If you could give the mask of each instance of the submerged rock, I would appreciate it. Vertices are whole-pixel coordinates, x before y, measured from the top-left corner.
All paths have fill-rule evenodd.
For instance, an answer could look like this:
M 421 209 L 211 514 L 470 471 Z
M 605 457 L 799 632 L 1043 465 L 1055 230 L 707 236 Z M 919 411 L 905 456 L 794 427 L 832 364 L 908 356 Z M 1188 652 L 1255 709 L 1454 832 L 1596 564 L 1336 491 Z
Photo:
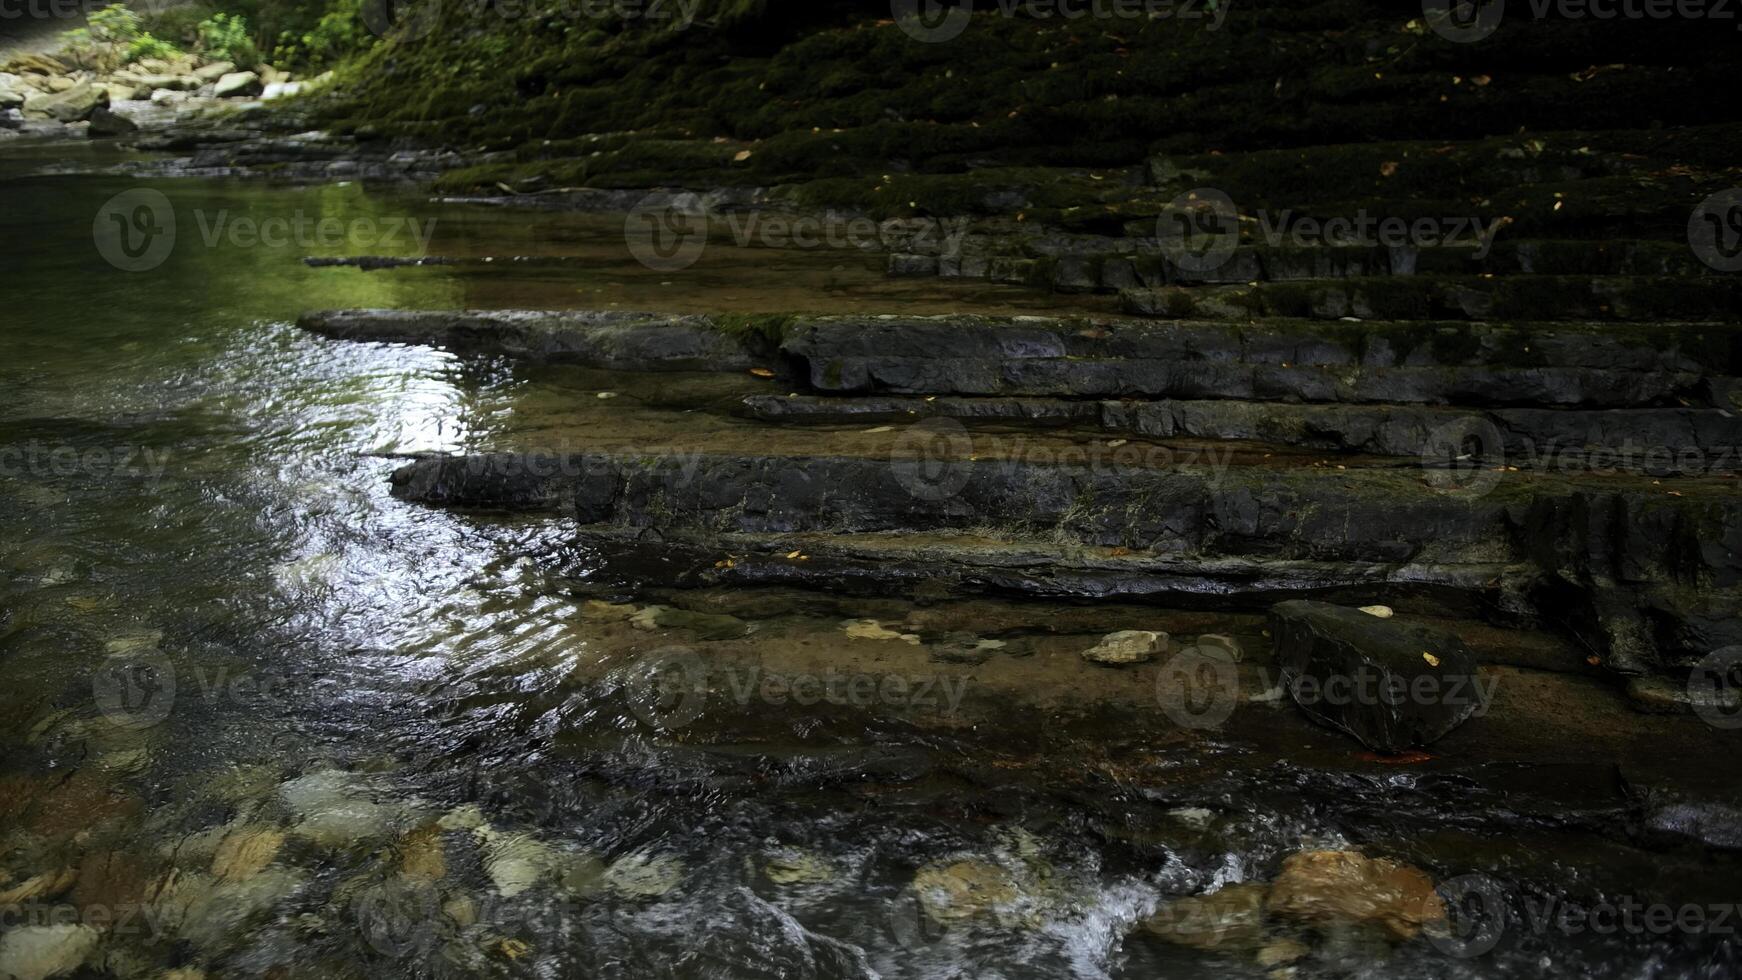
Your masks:
M 525 891 L 542 879 L 552 874 L 557 865 L 558 854 L 548 845 L 526 834 L 492 834 L 487 841 L 486 871 L 502 897 L 513 897 Z
M 1166 652 L 1169 644 L 1169 634 L 1162 632 L 1139 630 L 1125 630 L 1108 634 L 1096 645 L 1083 651 L 1081 655 L 1087 661 L 1108 665 L 1119 665 L 1148 662 L 1158 654 Z
M 213 876 L 219 879 L 241 879 L 250 877 L 263 871 L 272 863 L 284 841 L 284 833 L 272 828 L 244 827 L 233 831 L 220 842 L 215 852 L 211 868 Z
M 921 868 L 915 876 L 913 886 L 922 908 L 929 917 L 941 924 L 993 914 L 1014 904 L 1020 896 L 1017 880 L 1011 872 L 999 864 L 979 859 L 963 859 L 949 862 L 937 862 Z
M 1428 875 L 1415 867 L 1384 859 L 1371 859 L 1353 851 L 1305 851 L 1287 857 L 1269 893 L 1265 909 L 1274 915 L 1316 926 L 1377 925 L 1395 939 L 1406 940 L 1415 937 L 1425 926 L 1445 921 L 1445 906 Z
M 841 625 L 848 638 L 881 641 L 899 640 L 912 644 L 919 644 L 920 638 L 917 634 L 903 633 L 886 628 L 874 619 L 849 620 Z
M 770 856 L 764 868 L 764 874 L 775 884 L 801 884 L 825 882 L 835 877 L 833 869 L 825 858 L 809 851 L 789 847 Z
M 1398 752 L 1432 743 L 1485 707 L 1482 688 L 1477 682 L 1475 658 L 1460 638 L 1445 631 L 1406 626 L 1355 610 L 1320 602 L 1296 600 L 1277 604 L 1271 611 L 1271 629 L 1285 684 L 1298 705 L 1315 720 L 1347 733 L 1375 751 Z
M 636 629 L 649 632 L 664 629 L 681 629 L 693 631 L 702 639 L 730 639 L 744 635 L 748 630 L 747 624 L 732 616 L 696 612 L 653 604 L 629 616 L 630 625 Z
M 1168 942 L 1203 950 L 1244 950 L 1258 948 L 1264 940 L 1265 901 L 1269 888 L 1261 884 L 1233 884 L 1209 895 L 1176 899 L 1139 924 L 1140 929 Z
M 69 973 L 76 969 L 95 947 L 100 937 L 98 930 L 87 925 L 58 924 L 42 926 L 27 926 L 11 928 L 0 938 L 0 975 L 19 980 L 40 980 Z
M 931 659 L 941 662 L 975 665 L 988 661 L 993 655 L 1005 650 L 1008 644 L 1003 640 L 985 639 L 966 633 L 955 633 L 947 636 L 939 643 L 930 648 Z
M 286 782 L 279 787 L 279 795 L 289 810 L 302 819 L 293 827 L 294 833 L 330 847 L 354 841 L 382 836 L 390 832 L 406 813 L 401 806 L 376 802 L 356 774 L 335 770 L 322 770 Z
M 619 896 L 634 898 L 651 898 L 663 895 L 679 885 L 683 875 L 683 863 L 677 856 L 636 853 L 621 857 L 607 868 L 602 877 L 604 884 Z

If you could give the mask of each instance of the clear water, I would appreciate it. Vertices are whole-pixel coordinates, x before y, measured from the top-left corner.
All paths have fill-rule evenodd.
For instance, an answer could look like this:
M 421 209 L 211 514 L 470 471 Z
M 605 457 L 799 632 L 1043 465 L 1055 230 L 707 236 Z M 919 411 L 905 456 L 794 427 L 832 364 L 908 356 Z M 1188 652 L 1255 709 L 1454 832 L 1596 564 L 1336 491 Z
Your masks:
M 436 208 L 415 194 L 213 181 L 154 182 L 176 207 L 182 239 L 164 265 L 147 273 L 120 272 L 99 256 L 90 230 L 103 201 L 137 184 L 121 177 L 29 176 L 50 159 L 102 150 L 14 150 L 0 165 L 0 220 L 6 246 L 0 342 L 0 891 L 23 888 L 6 929 L 77 917 L 100 936 L 83 957 L 95 975 L 155 977 L 180 967 L 216 976 L 1108 977 L 1272 975 L 1249 956 L 1210 955 L 1125 935 L 1163 899 L 1263 875 L 1292 849 L 1407 836 L 1407 828 L 1350 825 L 1313 806 L 1284 778 L 1205 786 L 1203 771 L 1242 766 L 1214 739 L 1152 738 L 1139 719 L 1053 702 L 1055 726 L 1033 724 L 1034 701 L 1011 708 L 987 673 L 912 659 L 901 642 L 860 669 L 966 678 L 979 685 L 958 714 L 918 703 L 888 711 L 832 706 L 726 709 L 676 729 L 652 727 L 621 692 L 624 667 L 670 639 L 636 631 L 585 599 L 648 600 L 559 573 L 577 565 L 561 520 L 484 518 L 407 505 L 387 493 L 394 454 L 531 444 L 565 405 L 592 404 L 598 378 L 422 349 L 335 343 L 298 332 L 295 314 L 316 307 L 607 306 L 677 309 L 1038 309 L 1051 301 L 1005 290 L 886 282 L 874 257 L 818 253 L 719 255 L 677 280 L 633 267 L 608 221 Z M 1423 941 L 1396 947 L 1357 937 L 1323 944 L 1299 976 L 1726 975 L 1728 946 L 1521 939 L 1479 959 L 1448 958 Z M 408 254 L 353 236 L 331 248 L 205 245 L 198 224 L 233 217 L 435 218 L 434 254 L 570 254 L 598 264 L 528 279 L 436 268 L 375 273 L 304 268 L 303 254 Z M 792 600 L 721 654 L 822 670 L 847 612 Z M 965 860 L 1011 886 L 984 915 L 928 915 L 915 874 Z M 1042 643 L 1034 687 L 1054 661 Z M 902 619 L 893 602 L 860 613 Z

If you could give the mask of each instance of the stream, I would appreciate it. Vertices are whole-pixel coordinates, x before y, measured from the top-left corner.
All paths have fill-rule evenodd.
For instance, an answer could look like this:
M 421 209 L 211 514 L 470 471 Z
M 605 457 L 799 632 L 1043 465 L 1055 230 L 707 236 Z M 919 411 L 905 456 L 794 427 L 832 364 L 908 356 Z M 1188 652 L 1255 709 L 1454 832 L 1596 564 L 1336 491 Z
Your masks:
M 885 279 L 881 256 L 826 250 L 716 249 L 681 274 L 646 270 L 623 251 L 621 218 L 443 206 L 414 191 L 200 179 L 141 181 L 101 172 L 126 158 L 102 146 L 11 146 L 0 157 L 0 221 L 7 243 L 0 387 L 0 891 L 14 895 L 4 927 L 76 923 L 87 975 L 131 977 L 1217 977 L 1735 976 L 1734 938 L 1520 928 L 1480 956 L 1421 938 L 1397 945 L 1356 929 L 1326 937 L 1292 967 L 1156 941 L 1131 930 L 1170 898 L 1270 877 L 1281 858 L 1304 848 L 1371 848 L 1450 875 L 1511 864 L 1576 883 L 1633 859 L 1554 831 L 1458 848 L 1458 816 L 1399 768 L 1354 786 L 1314 783 L 1316 761 L 1354 758 L 1330 733 L 1294 742 L 1161 733 L 1141 717 L 1146 695 L 1113 671 L 1082 681 L 1074 650 L 1144 611 L 1114 609 L 1105 628 L 1046 625 L 1085 611 L 986 601 L 926 608 L 907 599 L 799 594 L 658 597 L 592 577 L 563 520 L 449 512 L 394 499 L 387 477 L 409 455 L 629 439 L 609 426 L 716 426 L 720 440 L 756 438 L 748 423 L 710 413 L 761 382 L 703 377 L 679 394 L 673 381 L 316 337 L 294 326 L 301 311 L 345 307 L 650 309 L 675 312 L 1050 311 L 1072 301 L 996 285 Z M 707 644 L 707 624 L 677 640 L 636 622 L 642 609 L 686 606 L 732 617 L 719 648 L 739 666 L 707 704 L 677 718 L 632 697 L 636 667 L 652 653 Z M 100 245 L 112 200 L 144 189 L 163 196 L 174 214 L 174 246 L 145 271 L 119 269 Z M 1021 645 L 1026 656 L 941 664 L 901 638 L 843 648 L 843 622 L 916 623 Z M 493 262 L 363 272 L 305 266 L 304 256 L 492 256 Z M 1361 794 L 1390 784 L 1447 818 L 1430 828 Z M 1201 614 L 1194 629 L 1257 633 L 1257 619 Z M 768 678 L 816 680 L 816 697 L 769 696 Z M 571 260 L 519 272 L 492 267 L 522 254 Z M 1298 721 L 1274 705 L 1262 730 Z M 42 172 L 72 158 L 79 173 Z

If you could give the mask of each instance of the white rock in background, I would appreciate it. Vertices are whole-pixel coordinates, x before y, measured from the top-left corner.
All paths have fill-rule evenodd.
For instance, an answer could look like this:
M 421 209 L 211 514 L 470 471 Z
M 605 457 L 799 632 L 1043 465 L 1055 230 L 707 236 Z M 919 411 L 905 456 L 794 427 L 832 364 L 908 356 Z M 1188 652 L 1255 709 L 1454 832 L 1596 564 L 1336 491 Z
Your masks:
M 271 100 L 283 97 L 291 97 L 299 94 L 303 86 L 303 82 L 272 82 L 265 86 L 261 96 L 262 100 Z
M 237 65 L 227 61 L 222 61 L 209 64 L 195 70 L 192 74 L 202 83 L 209 83 L 216 82 L 225 76 L 236 73 Z
M 212 94 L 219 98 L 226 98 L 258 95 L 263 90 L 259 76 L 253 72 L 233 72 L 222 76 L 214 85 Z
M 1169 642 L 1169 635 L 1165 632 L 1126 630 L 1108 634 L 1096 645 L 1083 651 L 1081 655 L 1085 660 L 1099 664 L 1117 665 L 1148 662 L 1157 654 L 1166 652 Z

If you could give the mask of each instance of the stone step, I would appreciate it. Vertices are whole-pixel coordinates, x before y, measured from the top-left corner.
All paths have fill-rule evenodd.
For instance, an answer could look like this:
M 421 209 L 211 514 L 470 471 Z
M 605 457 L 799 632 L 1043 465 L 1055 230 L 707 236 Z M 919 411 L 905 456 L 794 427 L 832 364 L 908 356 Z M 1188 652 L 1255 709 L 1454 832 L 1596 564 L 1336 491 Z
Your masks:
M 1247 320 L 1258 317 L 1358 318 L 1408 321 L 1453 318 L 1480 320 L 1693 321 L 1731 324 L 1742 318 L 1742 282 L 1722 278 L 1688 279 L 1657 277 L 1516 276 L 1508 277 L 1372 277 L 1310 282 L 1262 283 L 1237 286 L 1134 288 L 1120 292 L 1122 308 L 1137 315 Z
M 1191 321 L 1156 322 L 1030 317 L 839 316 L 794 318 L 784 329 L 780 349 L 811 387 L 822 392 L 1216 399 L 1607 407 L 1687 404 L 1731 408 L 1727 380 L 1742 363 L 1733 328 L 1712 325 L 1528 324 L 1502 326 L 1474 323 L 1316 323 L 1308 319 L 1234 323 Z
M 1453 276 L 1573 275 L 1614 277 L 1704 277 L 1718 274 L 1683 242 L 1631 241 L 1521 241 L 1430 246 L 1365 244 L 1294 246 L 1241 245 L 1214 269 L 1184 268 L 1153 237 L 1051 236 L 1033 240 L 967 235 L 935 254 L 895 252 L 886 259 L 886 272 L 894 277 L 937 276 L 1049 287 L 1059 292 L 1105 292 L 1176 285 L 1239 284 L 1422 275 Z
M 1453 445 L 1481 460 L 1531 469 L 1589 472 L 1631 472 L 1655 475 L 1695 475 L 1742 470 L 1742 410 L 1677 408 L 1600 410 L 1507 408 L 1487 409 L 1413 405 L 1317 405 L 1216 400 L 1086 400 L 1004 397 L 826 396 L 791 394 L 745 397 L 744 408 L 754 419 L 825 426 L 950 419 L 1012 427 L 1064 426 L 1146 438 L 1250 442 L 1277 448 L 1420 458 L 1437 457 Z
M 1568 407 L 1737 407 L 1735 375 L 1742 372 L 1742 332 L 1717 324 L 1535 323 L 1500 326 L 1466 322 L 1351 323 L 1302 319 L 1242 323 L 1019 316 L 716 316 L 584 311 L 350 311 L 310 312 L 298 321 L 307 330 L 342 339 L 413 343 L 622 370 L 786 372 L 799 384 L 819 392 L 1278 401 Z
M 1051 541 L 1062 554 L 1086 548 L 1196 563 L 1227 559 L 1385 566 L 1400 579 L 1453 588 L 1460 572 L 1491 575 L 1500 565 L 1517 569 L 1499 577 L 1503 607 L 1561 622 L 1581 633 L 1617 670 L 1642 671 L 1690 662 L 1742 636 L 1737 610 L 1742 580 L 1742 498 L 1730 478 L 1686 479 L 1671 489 L 1644 478 L 1580 479 L 1548 474 L 1502 474 L 1486 468 L 1441 471 L 1200 465 L 1155 467 L 1051 464 L 1018 458 L 975 459 L 946 435 L 883 458 L 677 454 L 496 454 L 421 459 L 394 472 L 394 492 L 403 499 L 447 506 L 546 512 L 585 524 L 714 534 L 927 536 L 970 532 Z

